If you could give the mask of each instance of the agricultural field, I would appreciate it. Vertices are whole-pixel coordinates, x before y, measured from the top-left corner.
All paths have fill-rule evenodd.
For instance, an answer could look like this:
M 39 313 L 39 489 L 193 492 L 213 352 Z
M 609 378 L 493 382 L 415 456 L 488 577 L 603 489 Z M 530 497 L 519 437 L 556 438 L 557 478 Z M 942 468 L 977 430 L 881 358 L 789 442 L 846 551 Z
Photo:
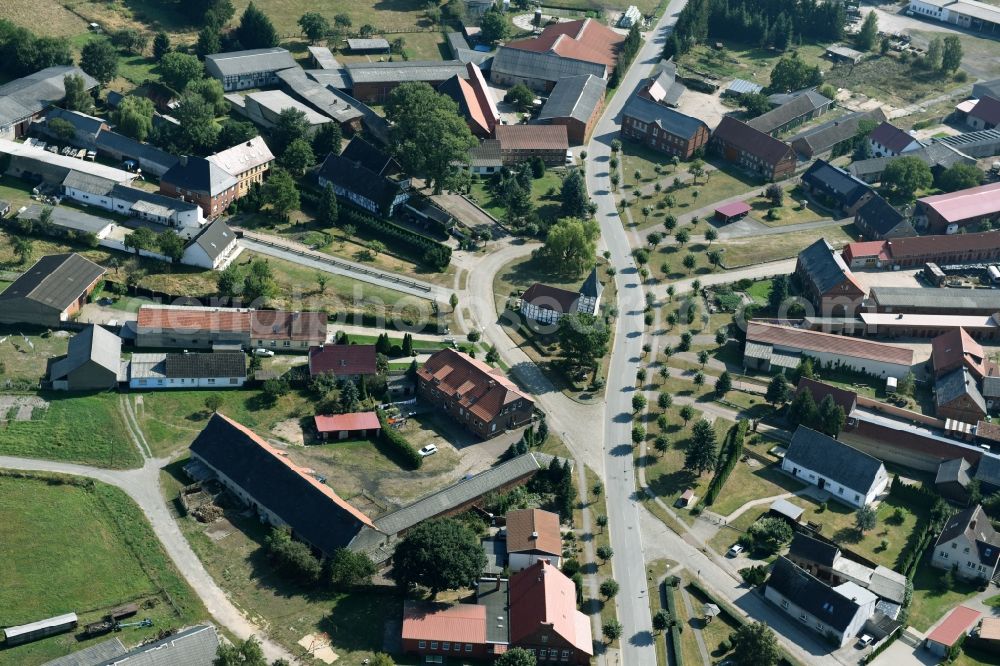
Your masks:
M 100 620 L 109 609 L 131 602 L 140 604 L 138 619 L 149 617 L 154 623 L 153 628 L 127 628 L 117 635 L 127 647 L 153 637 L 163 630 L 182 627 L 208 617 L 206 610 L 169 560 L 138 507 L 120 490 L 103 484 L 60 477 L 35 478 L 5 473 L 0 478 L 0 558 L 15 575 L 6 577 L 0 589 L 0 626 L 17 625 L 68 612 L 77 612 L 81 625 Z M 41 663 L 108 638 L 77 641 L 73 632 L 0 652 L 0 664 L 14 666 Z
M 16 417 L 0 422 L 0 455 L 8 455 L 56 460 L 112 468 L 132 468 L 140 466 L 142 461 L 140 453 L 131 440 L 124 419 L 119 410 L 118 395 L 112 393 L 70 394 L 63 392 L 44 392 L 36 394 L 27 393 L 0 396 L 3 402 L 16 402 L 19 413 L 23 404 L 31 403 L 33 408 L 26 410 L 31 416 L 19 421 L 21 413 Z M 8 416 L 13 412 L 9 406 L 0 410 L 0 416 Z

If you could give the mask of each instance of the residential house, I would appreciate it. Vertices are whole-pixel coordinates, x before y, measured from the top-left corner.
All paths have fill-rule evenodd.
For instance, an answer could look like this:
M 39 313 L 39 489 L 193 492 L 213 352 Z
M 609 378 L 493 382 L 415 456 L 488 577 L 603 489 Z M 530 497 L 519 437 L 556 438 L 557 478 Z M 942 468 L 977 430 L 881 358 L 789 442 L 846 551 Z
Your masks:
M 83 77 L 85 90 L 91 90 L 99 85 L 95 79 L 78 67 L 70 65 L 45 68 L 27 76 L 7 82 L 0 87 L 0 139 L 11 140 L 23 136 L 32 120 L 39 117 L 49 107 L 63 101 L 66 95 L 64 83 L 65 76 L 74 75 Z
M 502 625 L 506 634 L 506 622 L 497 622 L 495 615 L 487 621 L 487 607 L 482 604 L 459 603 L 454 605 L 405 600 L 403 609 L 401 650 L 406 654 L 420 655 L 426 663 L 443 663 L 444 658 L 491 660 L 501 647 L 506 648 L 506 635 L 501 643 L 492 643 L 487 640 L 487 628 Z M 506 582 L 498 578 L 496 584 L 506 588 Z M 506 619 L 506 609 L 500 618 Z
M 742 167 L 758 174 L 767 180 L 777 181 L 788 177 L 794 172 L 797 160 L 794 151 L 785 143 L 753 128 L 731 116 L 724 116 L 718 127 L 714 130 L 709 144 L 727 161 L 737 163 Z
M 556 324 L 565 314 L 578 313 L 597 315 L 603 287 L 598 277 L 596 269 L 594 269 L 577 292 L 538 283 L 531 285 L 520 297 L 520 311 L 525 317 L 542 324 Z
M 969 499 L 968 487 L 971 481 L 971 464 L 964 458 L 961 457 L 943 461 L 938 466 L 934 482 L 935 488 L 942 497 L 964 505 Z
M 472 62 L 465 64 L 467 76 L 463 77 L 456 74 L 438 86 L 437 91 L 450 97 L 459 105 L 459 111 L 463 116 L 474 135 L 481 137 L 491 137 L 494 129 L 500 122 L 500 116 L 492 90 L 488 86 L 478 65 Z
M 814 90 L 807 90 L 767 112 L 748 121 L 748 125 L 759 131 L 776 136 L 817 117 L 829 111 L 834 102 Z
M 477 146 L 472 148 L 469 152 L 469 167 L 472 174 L 479 175 L 490 175 L 499 172 L 503 165 L 500 148 L 500 141 L 493 139 L 488 139 L 483 141 Z
M 300 100 L 314 111 L 335 121 L 340 125 L 344 134 L 353 135 L 361 131 L 364 124 L 364 117 L 369 109 L 341 90 L 350 86 L 346 82 L 335 80 L 342 70 L 322 70 L 318 72 L 307 72 L 298 68 L 283 70 L 277 74 L 285 91 Z M 267 122 L 273 122 L 273 117 L 269 117 Z M 342 75 L 346 77 L 346 68 Z
M 949 193 L 924 197 L 917 200 L 917 207 L 914 217 L 917 228 L 933 234 L 953 234 L 963 227 L 967 230 L 974 228 L 985 221 L 995 222 L 1000 221 L 1000 183 L 989 184 Z
M 799 253 L 796 265 L 795 274 L 802 289 L 821 315 L 827 317 L 842 317 L 856 314 L 865 296 L 865 290 L 858 282 L 841 255 L 834 251 L 829 242 L 821 238 Z
M 443 410 L 449 416 L 483 439 L 487 439 L 529 423 L 532 417 L 535 402 L 497 369 L 454 349 L 443 349 L 433 354 L 417 372 L 418 394 L 420 398 Z
M 881 461 L 857 449 L 824 434 L 800 425 L 795 431 L 781 464 L 783 470 L 799 480 L 827 491 L 832 498 L 854 507 L 867 506 L 885 490 L 889 480 L 886 470 Z
M 930 652 L 938 657 L 945 658 L 950 652 L 952 648 L 958 646 L 981 616 L 980 612 L 964 605 L 960 605 L 953 609 L 942 622 L 935 627 L 933 631 L 929 632 L 925 639 L 925 645 Z
M 931 343 L 931 361 L 933 365 L 935 378 L 939 378 L 961 367 L 967 368 L 977 380 L 981 380 L 987 373 L 987 358 L 982 346 L 974 340 L 969 335 L 964 329 L 959 327 L 934 338 Z M 936 300 L 947 300 L 938 296 Z
M 978 388 L 975 377 L 963 366 L 937 378 L 934 385 L 935 403 L 935 414 L 940 418 L 954 419 L 963 423 L 974 424 L 980 420 L 984 419 L 988 412 L 985 400 Z
M 884 240 L 894 238 L 916 236 L 917 232 L 909 220 L 878 193 L 874 193 L 855 211 L 854 224 L 865 238 L 876 240 Z
M 55 328 L 74 317 L 106 273 L 104 268 L 76 253 L 43 256 L 26 270 L 0 294 L 0 324 L 23 324 Z
M 326 314 L 314 312 L 295 312 L 238 308 L 159 305 L 142 305 L 139 310 L 136 325 L 136 347 L 222 350 L 236 348 L 248 349 L 255 348 L 290 350 L 306 349 L 323 343 L 326 338 Z
M 856 636 L 875 612 L 876 596 L 853 583 L 845 583 L 837 587 L 830 587 L 784 557 L 779 557 L 772 568 L 764 593 L 765 598 L 781 608 L 786 614 L 840 646 L 844 646 Z
M 932 143 L 902 155 L 897 156 L 875 157 L 867 159 L 854 161 L 846 168 L 851 174 L 870 184 L 880 182 L 883 174 L 888 165 L 902 157 L 914 157 L 927 164 L 935 178 L 939 177 L 945 170 L 956 164 L 975 166 L 976 160 L 958 148 L 942 141 L 935 139 Z
M 108 179 L 120 184 L 130 184 L 138 175 L 99 163 L 74 157 L 51 152 L 30 144 L 11 141 L 0 138 L 0 157 L 0 161 L 7 161 L 6 174 L 34 183 L 44 183 L 58 187 L 70 172 L 74 171 Z
M 305 350 L 324 344 L 327 338 L 327 315 L 323 312 L 306 312 L 278 310 L 265 310 L 255 309 L 250 312 L 249 331 L 251 345 L 255 348 L 280 349 L 284 351 Z
M 868 185 L 842 169 L 818 158 L 801 176 L 801 182 L 804 189 L 823 205 L 845 215 L 852 216 L 865 204 L 876 195 Z
M 966 119 L 967 124 L 975 130 L 988 130 L 997 128 L 1000 123 L 1000 100 L 991 96 L 980 98 L 968 113 Z
M 399 182 L 380 175 L 361 164 L 342 155 L 330 153 L 316 171 L 318 185 L 324 189 L 328 184 L 332 186 L 337 197 L 369 212 L 384 217 L 391 217 L 400 205 L 404 204 L 411 195 Z
M 814 158 L 831 152 L 836 148 L 846 146 L 856 138 L 861 121 L 872 120 L 877 123 L 885 121 L 886 117 L 880 107 L 870 111 L 858 111 L 827 122 L 794 135 L 789 141 L 795 151 L 807 158 Z
M 192 239 L 185 248 L 180 262 L 186 265 L 197 266 L 213 270 L 222 270 L 238 257 L 243 248 L 238 241 L 236 234 L 222 219 L 217 219 L 204 227 L 199 234 Z
M 356 99 L 368 104 L 384 104 L 390 94 L 398 85 L 408 82 L 424 82 L 435 88 L 455 75 L 466 79 L 469 75 L 466 64 L 457 60 L 444 61 L 436 60 L 420 61 L 356 62 L 347 64 L 346 68 L 352 84 L 351 94 Z
M 921 149 L 925 145 L 919 141 L 906 131 L 900 129 L 888 122 L 883 122 L 869 134 L 869 146 L 874 157 L 888 157 L 899 156 Z
M 506 516 L 506 550 L 508 557 L 508 567 L 511 572 L 518 572 L 528 568 L 543 560 L 557 568 L 562 566 L 562 546 L 559 515 L 539 509 L 523 509 L 508 512 Z
M 676 63 L 672 59 L 661 61 L 652 75 L 640 89 L 637 95 L 644 98 L 665 106 L 674 107 L 678 105 L 681 96 L 686 88 L 676 77 Z
M 626 103 L 622 111 L 621 122 L 621 135 L 633 139 L 653 149 L 685 160 L 690 158 L 707 144 L 710 138 L 710 133 L 707 125 L 698 119 L 679 112 L 641 96 L 633 95 Z
M 236 177 L 206 158 L 195 156 L 182 156 L 177 164 L 167 171 L 160 180 L 159 192 L 167 196 L 198 204 L 201 208 L 205 218 L 212 219 L 223 213 L 240 195 L 239 183 Z
M 569 141 L 576 146 L 586 143 L 604 107 L 606 88 L 606 81 L 593 75 L 588 74 L 560 79 L 552 90 L 538 117 L 539 123 L 566 126 Z
M 349 50 L 355 54 L 388 54 L 390 51 L 390 44 L 385 38 L 353 38 L 347 40 Z
M 70 339 L 66 356 L 50 363 L 48 375 L 53 390 L 82 391 L 115 389 L 122 379 L 121 364 L 121 338 L 101 326 L 92 324 Z
M 342 380 L 359 381 L 365 377 L 377 375 L 377 355 L 375 345 L 365 344 L 324 344 L 320 346 L 310 348 L 308 356 L 308 363 L 310 378 L 323 374 L 331 374 Z
M 205 353 L 193 352 L 173 353 L 134 353 L 128 364 L 128 381 L 130 389 L 137 390 L 179 388 L 187 389 L 198 388 L 235 388 L 243 386 L 247 377 L 247 364 L 245 354 L 241 351 L 218 351 Z
M 499 141 L 502 161 L 504 166 L 512 166 L 539 156 L 547 166 L 559 166 L 565 164 L 569 144 L 567 127 L 563 125 L 525 125 L 498 125 L 495 129 L 495 138 Z
M 531 566 L 511 576 L 509 586 L 510 617 L 509 622 L 510 645 L 528 650 L 535 654 L 539 663 L 558 662 L 584 666 L 589 664 L 594 652 L 590 618 L 576 609 L 576 589 L 573 581 L 546 560 L 540 560 Z
M 224 90 L 228 92 L 253 88 L 264 88 L 278 84 L 277 72 L 284 69 L 299 67 L 290 53 L 285 48 L 273 47 L 207 55 L 205 59 L 205 68 L 209 75 L 222 83 Z
M 913 350 L 865 339 L 767 323 L 755 320 L 748 323 L 744 359 L 745 367 L 767 372 L 796 368 L 805 356 L 824 364 L 836 364 L 883 379 L 887 377 L 903 378 L 910 372 L 913 364 Z
M 932 566 L 941 569 L 953 569 L 957 577 L 990 582 L 995 577 L 1000 556 L 1000 537 L 981 506 L 977 504 L 967 508 L 949 518 L 935 544 L 931 560 Z
M 335 118 L 328 113 L 315 110 L 314 106 L 299 101 L 282 90 L 264 90 L 244 94 L 236 93 L 227 94 L 225 98 L 234 112 L 247 118 L 262 128 L 269 129 L 274 127 L 283 111 L 290 109 L 300 112 L 305 116 L 308 134 L 312 134 L 321 126 L 328 123 L 335 122 Z M 360 114 L 347 109 L 345 105 L 339 108 L 340 101 L 329 96 L 316 94 L 308 97 L 310 101 L 314 100 L 327 102 L 331 113 L 343 111 L 350 120 L 357 120 Z M 300 73 L 296 71 L 283 78 L 291 80 L 293 76 L 301 77 Z M 313 90 L 310 86 L 309 91 Z
M 411 183 L 410 178 L 404 172 L 398 161 L 390 154 L 376 147 L 361 137 L 353 137 L 341 152 L 341 156 L 366 168 L 379 176 L 391 179 L 400 183 L 402 188 L 409 188 Z
M 237 182 L 237 191 L 236 198 L 240 198 L 246 195 L 253 184 L 262 184 L 267 173 L 275 159 L 262 137 L 258 136 L 248 141 L 211 155 L 206 159 L 236 178 Z
M 606 80 L 615 66 L 619 47 L 626 38 L 596 20 L 590 18 L 547 25 L 536 37 L 508 42 L 499 48 L 493 60 L 490 73 L 491 82 L 506 87 L 522 83 L 534 90 L 545 93 L 551 91 L 555 84 L 564 78 L 589 74 Z
M 836 544 L 807 534 L 803 532 L 796 532 L 789 546 L 789 550 L 785 557 L 794 564 L 813 576 L 829 584 L 836 582 L 834 566 L 841 557 L 841 552 Z
M 381 431 L 381 425 L 376 412 L 357 412 L 333 415 L 315 415 L 314 424 L 319 435 L 324 441 L 330 439 L 335 440 L 343 440 L 351 438 L 358 438 L 363 439 L 370 436 L 377 436 Z
M 199 233 L 206 221 L 202 209 L 198 204 L 117 183 L 113 180 L 72 170 L 60 184 L 64 196 L 87 206 L 96 206 L 118 214 L 158 224 L 173 229 L 184 238 L 189 238 Z

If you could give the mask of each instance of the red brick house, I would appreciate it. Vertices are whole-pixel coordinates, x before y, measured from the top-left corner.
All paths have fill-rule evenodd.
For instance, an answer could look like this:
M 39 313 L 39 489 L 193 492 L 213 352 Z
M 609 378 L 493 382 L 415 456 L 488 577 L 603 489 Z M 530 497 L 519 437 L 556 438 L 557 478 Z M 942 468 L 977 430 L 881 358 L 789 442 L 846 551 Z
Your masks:
M 712 134 L 710 145 L 727 161 L 736 163 L 746 169 L 756 172 L 767 180 L 778 181 L 791 176 L 796 166 L 796 153 L 789 145 L 730 116 L 725 116 Z
M 486 641 L 486 606 L 477 604 L 457 604 L 449 606 L 444 604 L 432 604 L 408 600 L 403 603 L 402 649 L 404 653 L 424 656 L 429 664 L 438 655 L 462 659 L 487 659 L 493 656 L 493 648 Z
M 321 346 L 312 347 L 309 351 L 309 373 L 311 377 L 321 374 L 333 374 L 339 379 L 351 379 L 355 381 L 364 376 L 377 375 L 377 357 L 375 345 L 326 344 Z
M 218 165 L 204 158 L 196 156 L 181 156 L 179 162 L 173 166 L 161 177 L 159 190 L 161 194 L 197 204 L 201 207 L 205 218 L 211 219 L 223 213 L 240 195 L 239 182 L 237 178 Z
M 1000 260 L 1000 232 L 990 231 L 977 233 L 919 236 L 895 238 L 879 242 L 859 242 L 847 244 L 844 249 L 844 258 L 850 257 L 852 265 L 860 265 L 864 257 L 878 255 L 880 265 L 907 268 L 920 267 L 927 263 L 935 263 L 939 265 L 985 262 L 992 262 Z
M 581 75 L 560 79 L 551 92 L 538 118 L 539 122 L 543 124 L 566 126 L 569 140 L 576 145 L 585 143 L 600 116 L 604 106 L 606 87 L 606 81 L 593 75 Z
M 418 394 L 421 398 L 440 408 L 449 416 L 483 439 L 487 439 L 530 422 L 532 417 L 534 401 L 498 370 L 463 353 L 450 349 L 443 349 L 432 355 L 417 372 Z
M 987 406 L 974 377 L 966 367 L 962 366 L 936 379 L 934 387 L 935 407 L 935 413 L 938 418 L 945 419 L 953 419 L 968 424 L 975 424 L 987 416 Z
M 866 293 L 855 278 L 842 257 L 836 253 L 825 239 L 820 239 L 798 254 L 795 272 L 802 289 L 819 311 L 820 316 L 829 317 L 851 316 L 857 313 Z
M 931 343 L 932 350 L 931 357 L 935 377 L 939 378 L 959 368 L 964 367 L 980 380 L 987 375 L 987 358 L 982 346 L 977 342 L 962 328 L 956 328 L 934 338 Z
M 563 125 L 498 125 L 495 129 L 495 136 L 500 144 L 501 159 L 504 166 L 514 165 L 530 160 L 536 156 L 541 157 L 547 166 L 559 166 L 565 164 L 566 154 L 569 147 L 567 127 Z
M 536 654 L 539 663 L 552 662 L 587 665 L 593 655 L 593 643 L 589 617 L 576 609 L 576 590 L 573 581 L 544 559 L 511 577 L 509 590 L 511 615 L 510 620 L 510 644 L 530 651 Z
M 708 126 L 700 120 L 682 113 L 641 96 L 633 95 L 623 108 L 621 122 L 622 126 L 621 135 L 633 139 L 655 150 L 689 160 L 696 151 L 708 143 L 710 136 Z
M 993 222 L 1000 220 L 1000 183 L 989 184 L 949 193 L 920 198 L 917 202 L 915 217 L 916 227 L 924 229 L 933 234 L 954 234 L 961 228 L 973 227 L 987 220 Z

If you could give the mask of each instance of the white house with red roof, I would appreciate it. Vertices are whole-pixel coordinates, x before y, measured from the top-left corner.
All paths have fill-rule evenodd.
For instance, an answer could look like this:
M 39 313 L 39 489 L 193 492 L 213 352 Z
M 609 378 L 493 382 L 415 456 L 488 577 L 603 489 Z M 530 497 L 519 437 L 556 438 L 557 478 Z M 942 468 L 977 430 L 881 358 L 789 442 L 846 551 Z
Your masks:
M 351 438 L 364 438 L 370 435 L 377 435 L 382 428 L 376 412 L 355 412 L 350 413 L 331 415 L 315 415 L 314 422 L 317 432 L 323 440 L 331 439 L 340 440 Z
M 921 148 L 925 146 L 909 133 L 888 122 L 884 122 L 874 129 L 869 136 L 869 144 L 873 157 L 893 157 L 903 155 Z
M 308 357 L 309 373 L 311 377 L 323 374 L 332 374 L 338 379 L 348 379 L 356 381 L 362 377 L 377 374 L 377 357 L 375 345 L 326 344 L 310 348 Z

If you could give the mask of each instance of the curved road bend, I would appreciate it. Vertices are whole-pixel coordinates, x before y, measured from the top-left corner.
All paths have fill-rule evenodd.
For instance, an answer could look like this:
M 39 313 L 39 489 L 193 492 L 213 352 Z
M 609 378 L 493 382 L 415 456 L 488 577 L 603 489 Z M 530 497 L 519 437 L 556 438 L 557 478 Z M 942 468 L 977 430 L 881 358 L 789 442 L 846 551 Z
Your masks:
M 615 205 L 615 197 L 610 185 L 608 165 L 611 141 L 618 136 L 618 116 L 626 101 L 659 60 L 668 30 L 687 0 L 672 0 L 656 26 L 647 33 L 647 39 L 597 125 L 588 148 L 586 179 L 591 198 L 597 206 L 597 218 L 601 226 L 603 242 L 611 253 L 611 263 L 617 268 L 618 306 L 619 313 L 614 346 L 607 378 L 606 413 L 604 432 L 606 498 L 610 536 L 616 554 L 612 561 L 615 577 L 622 589 L 616 598 L 619 619 L 624 629 L 620 642 L 621 662 L 630 666 L 643 666 L 657 663 L 649 607 L 640 521 L 640 512 L 644 509 L 638 503 L 631 442 L 631 401 L 635 386 L 635 373 L 640 359 L 644 326 L 643 313 L 645 305 L 642 285 L 632 258 L 630 244 Z
M 268 660 L 284 659 L 292 663 L 299 663 L 295 657 L 265 636 L 261 629 L 247 619 L 218 586 L 191 548 L 168 509 L 160 488 L 159 471 L 170 460 L 147 458 L 143 467 L 129 470 L 112 470 L 59 462 L 0 456 L 0 468 L 57 473 L 87 477 L 118 487 L 129 495 L 139 506 L 168 555 L 182 575 L 200 598 L 217 624 L 226 628 L 243 640 L 254 634 L 261 642 L 264 653 Z

